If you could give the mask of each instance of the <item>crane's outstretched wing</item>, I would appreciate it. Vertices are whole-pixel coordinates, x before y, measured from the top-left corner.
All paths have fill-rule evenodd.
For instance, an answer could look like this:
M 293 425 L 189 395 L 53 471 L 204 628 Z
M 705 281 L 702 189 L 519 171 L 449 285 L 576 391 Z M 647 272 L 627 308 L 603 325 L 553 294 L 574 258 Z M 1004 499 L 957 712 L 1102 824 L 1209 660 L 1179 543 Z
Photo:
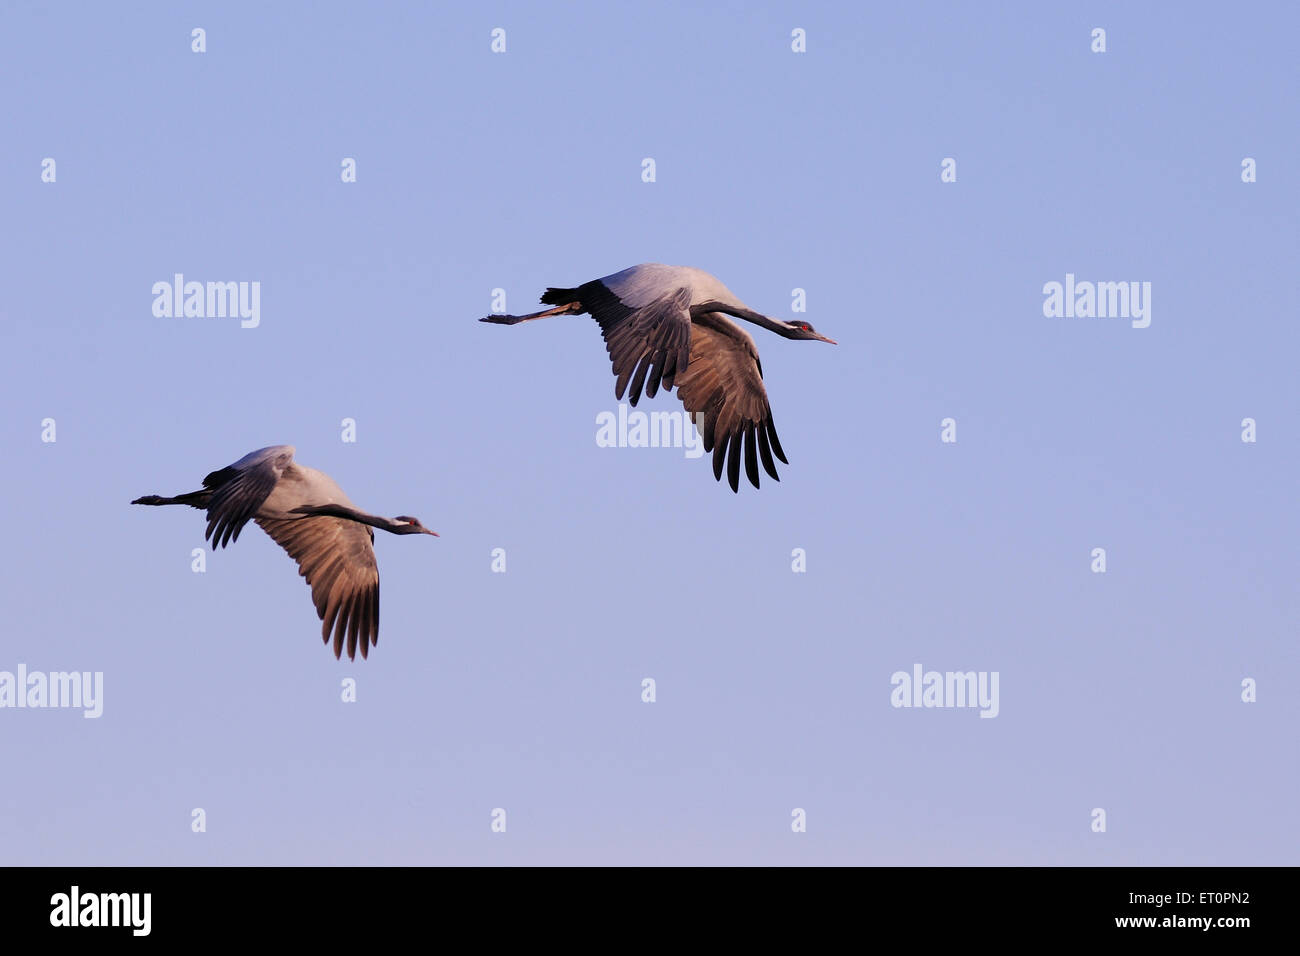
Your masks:
M 599 279 L 573 289 L 548 288 L 541 298 L 543 304 L 562 305 L 576 301 L 600 324 L 616 378 L 616 398 L 620 400 L 631 383 L 630 404 L 636 407 L 644 384 L 646 396 L 654 398 L 661 384 L 666 390 L 672 388 L 674 380 L 686 371 L 691 357 L 691 339 L 690 290 L 684 287 L 674 289 L 644 304 L 633 306 L 625 302 Z
M 759 487 L 758 460 L 772 478 L 779 481 L 772 454 L 788 465 L 776 433 L 756 349 L 748 335 L 728 321 L 712 313 L 697 314 L 691 346 L 689 370 L 678 382 L 677 393 L 687 410 L 697 422 L 703 416 L 701 431 L 705 451 L 712 451 L 715 477 L 720 480 L 725 462 L 732 491 L 737 491 L 742 454 L 748 479 L 755 488 Z
M 210 474 L 203 479 L 204 487 L 212 491 L 207 508 L 208 522 L 204 538 L 211 541 L 214 547 L 225 547 L 228 542 L 236 541 L 244 525 L 255 516 L 293 459 L 294 447 L 286 445 L 266 447 L 251 453 L 233 464 Z
M 363 658 L 367 657 L 369 647 L 377 644 L 379 619 L 379 575 L 373 547 L 373 530 L 354 521 L 331 517 L 313 516 L 294 519 L 255 518 L 256 523 L 298 563 L 300 572 L 312 589 L 312 596 L 318 615 L 323 620 L 322 639 L 328 645 L 332 631 L 334 652 L 339 659 L 346 638 L 348 657 L 353 660 L 359 646 Z

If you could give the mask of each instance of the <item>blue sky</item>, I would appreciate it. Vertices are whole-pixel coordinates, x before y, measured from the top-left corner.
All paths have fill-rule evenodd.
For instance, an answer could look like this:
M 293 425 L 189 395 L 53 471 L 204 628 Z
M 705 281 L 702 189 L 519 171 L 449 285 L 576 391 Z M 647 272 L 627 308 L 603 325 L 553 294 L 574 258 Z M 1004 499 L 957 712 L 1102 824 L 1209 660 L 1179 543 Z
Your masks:
M 0 164 L 6 554 L 0 670 L 103 671 L 104 713 L 0 708 L 0 855 L 14 864 L 1297 864 L 1296 455 L 1297 98 L 1294 6 L 1077 4 L 531 4 L 15 4 L 0 13 L 5 141 Z M 790 320 L 793 288 L 807 290 L 807 319 L 839 347 L 754 333 L 786 455 L 781 481 L 735 494 L 679 449 L 597 448 L 595 416 L 618 409 L 603 342 L 585 315 L 502 329 L 478 323 L 499 287 L 520 313 L 549 285 L 570 286 L 650 260 L 710 270 L 754 309 Z M 442 538 L 376 536 L 383 597 L 381 641 L 368 662 L 338 662 L 322 646 L 308 593 L 291 561 L 256 528 L 191 572 L 204 523 L 196 511 L 130 508 L 136 495 L 181 493 L 254 448 L 288 442 L 371 512 L 417 515 Z M 999 673 L 1000 713 L 891 707 L 891 674 L 923 668 Z M 155 317 L 151 287 L 179 272 L 196 281 L 259 281 L 262 321 Z M 1043 316 L 1043 285 L 1078 280 L 1151 282 L 1151 323 Z M 357 703 L 340 702 L 343 678 L 356 678 Z M 957 421 L 957 443 L 940 442 L 942 419 Z M 340 182 L 343 158 L 356 158 L 357 182 Z M 1106 29 L 1107 52 L 1090 52 L 1093 28 Z M 492 809 L 507 810 L 507 832 L 490 831 Z M 957 182 L 939 181 L 944 158 L 957 160 Z M 681 408 L 663 395 L 642 410 Z

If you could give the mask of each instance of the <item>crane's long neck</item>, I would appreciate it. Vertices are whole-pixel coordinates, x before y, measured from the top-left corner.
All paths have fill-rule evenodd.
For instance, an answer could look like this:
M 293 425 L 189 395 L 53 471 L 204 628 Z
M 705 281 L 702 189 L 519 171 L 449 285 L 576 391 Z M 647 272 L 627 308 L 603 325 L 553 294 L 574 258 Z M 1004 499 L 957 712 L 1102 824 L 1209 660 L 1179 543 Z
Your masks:
M 291 509 L 295 513 L 317 516 L 330 516 L 354 521 L 391 532 L 396 533 L 395 529 L 405 526 L 388 518 L 370 514 L 342 504 L 332 503 L 324 505 L 306 505 Z
M 721 312 L 744 320 L 760 326 L 786 338 L 793 338 L 796 333 L 785 323 L 771 318 L 740 305 L 718 301 L 711 301 L 691 308 L 693 313 L 706 312 Z

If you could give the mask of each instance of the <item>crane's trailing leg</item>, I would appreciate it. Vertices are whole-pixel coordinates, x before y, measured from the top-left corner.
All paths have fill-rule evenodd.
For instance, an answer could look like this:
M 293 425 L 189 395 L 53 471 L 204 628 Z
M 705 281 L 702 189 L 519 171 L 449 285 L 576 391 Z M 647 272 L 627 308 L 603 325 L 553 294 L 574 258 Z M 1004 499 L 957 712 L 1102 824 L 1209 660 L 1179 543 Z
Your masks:
M 208 507 L 211 491 L 205 490 L 194 492 L 174 497 L 163 497 L 156 495 L 149 495 L 133 500 L 131 504 L 160 506 L 167 505 L 187 505 L 204 510 Z
M 490 323 L 512 325 L 527 321 L 558 315 L 583 313 L 584 309 L 580 302 L 570 302 L 551 309 L 521 316 L 502 314 L 495 314 L 483 317 L 480 321 Z

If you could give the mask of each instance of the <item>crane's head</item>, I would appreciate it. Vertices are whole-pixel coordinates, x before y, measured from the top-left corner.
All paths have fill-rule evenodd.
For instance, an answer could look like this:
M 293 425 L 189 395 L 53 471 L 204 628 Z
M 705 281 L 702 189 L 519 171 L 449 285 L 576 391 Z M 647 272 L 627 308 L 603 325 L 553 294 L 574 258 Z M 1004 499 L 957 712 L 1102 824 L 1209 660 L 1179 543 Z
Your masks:
M 394 526 L 390 529 L 393 533 L 400 534 L 408 534 L 423 533 L 435 536 L 439 536 L 435 531 L 425 528 L 422 524 L 419 519 L 409 516 L 396 516 L 393 520 Z
M 789 337 L 795 339 L 811 339 L 825 342 L 831 344 L 838 344 L 833 340 L 816 332 L 808 322 L 800 320 L 784 323 L 790 331 Z

